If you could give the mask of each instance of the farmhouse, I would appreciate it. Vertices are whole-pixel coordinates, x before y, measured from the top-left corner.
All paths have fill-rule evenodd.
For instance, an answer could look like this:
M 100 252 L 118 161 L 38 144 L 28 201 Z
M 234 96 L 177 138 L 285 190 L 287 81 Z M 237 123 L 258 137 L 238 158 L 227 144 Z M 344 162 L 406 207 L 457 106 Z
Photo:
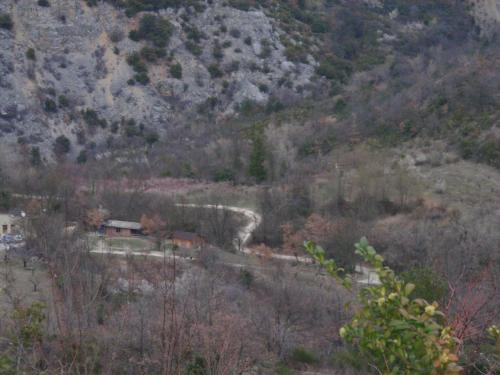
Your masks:
M 196 233 L 179 231 L 174 231 L 171 238 L 172 244 L 177 246 L 183 248 L 191 249 L 200 247 L 204 243 L 204 239 Z
M 25 212 L 19 209 L 15 209 L 7 213 L 0 213 L 0 235 L 10 234 L 19 232 L 20 227 L 20 220 L 26 217 Z
M 142 235 L 142 228 L 141 224 L 137 222 L 133 222 L 114 220 L 107 220 L 102 226 L 102 230 L 106 236 L 113 236 L 128 237 Z
M 0 214 L 0 235 L 7 234 L 8 234 L 14 231 L 15 229 L 14 217 L 12 215 L 6 214 Z

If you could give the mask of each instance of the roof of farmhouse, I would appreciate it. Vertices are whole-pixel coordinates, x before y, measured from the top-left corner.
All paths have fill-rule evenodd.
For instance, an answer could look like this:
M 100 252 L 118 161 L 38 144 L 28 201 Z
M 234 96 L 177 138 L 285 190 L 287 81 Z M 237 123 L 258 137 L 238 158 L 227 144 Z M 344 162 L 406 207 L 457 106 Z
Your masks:
M 137 222 L 132 222 L 116 220 L 109 220 L 104 223 L 105 228 L 106 227 L 118 228 L 122 229 L 141 230 L 142 228 L 141 224 Z

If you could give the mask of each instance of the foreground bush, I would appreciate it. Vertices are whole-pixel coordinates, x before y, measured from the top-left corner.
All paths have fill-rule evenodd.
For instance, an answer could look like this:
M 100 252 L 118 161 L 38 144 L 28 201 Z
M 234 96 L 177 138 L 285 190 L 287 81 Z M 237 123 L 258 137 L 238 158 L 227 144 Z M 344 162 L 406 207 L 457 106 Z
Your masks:
M 347 342 L 359 350 L 362 356 L 377 373 L 387 375 L 406 374 L 459 374 L 461 370 L 456 353 L 457 341 L 450 326 L 444 325 L 444 314 L 439 310 L 436 301 L 431 304 L 423 299 L 410 297 L 416 285 L 410 283 L 406 283 L 396 276 L 394 272 L 383 264 L 383 259 L 368 242 L 365 238 L 356 245 L 356 253 L 373 267 L 380 279 L 380 285 L 370 286 L 360 290 L 357 298 L 360 306 L 351 323 L 340 329 L 340 336 Z M 325 250 L 308 241 L 305 245 L 308 252 L 332 276 L 342 281 L 346 288 L 351 289 L 351 278 L 342 276 L 345 271 L 338 267 L 334 260 L 325 260 Z

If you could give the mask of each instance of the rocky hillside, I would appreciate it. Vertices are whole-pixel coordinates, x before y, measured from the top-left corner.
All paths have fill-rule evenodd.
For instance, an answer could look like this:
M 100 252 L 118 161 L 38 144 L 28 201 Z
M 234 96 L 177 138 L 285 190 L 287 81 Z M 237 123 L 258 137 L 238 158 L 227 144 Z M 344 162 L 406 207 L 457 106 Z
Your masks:
M 420 82 L 440 82 L 445 92 L 444 82 L 464 80 L 473 66 L 479 69 L 482 61 L 496 55 L 494 36 L 499 24 L 498 0 L 459 2 L 426 0 L 410 6 L 405 0 L 303 0 L 299 1 L 249 0 L 1 0 L 0 5 L 0 138 L 4 159 L 24 151 L 34 165 L 65 155 L 81 161 L 124 147 L 163 144 L 159 154 L 170 153 L 168 157 L 186 160 L 203 147 L 218 149 L 221 142 L 238 137 L 245 143 L 251 138 L 239 119 L 249 115 L 270 114 L 312 98 L 313 103 L 332 102 L 336 118 L 349 118 L 337 126 L 375 129 L 374 125 L 399 129 L 405 112 L 421 110 L 429 103 L 450 101 L 442 96 L 456 96 L 461 111 L 470 112 L 463 104 L 473 103 L 479 91 L 485 97 L 494 97 L 481 88 L 463 98 L 451 85 L 447 94 L 432 90 L 424 96 L 416 96 L 425 106 L 405 99 L 395 105 L 387 99 L 415 95 Z M 302 134 L 294 146 L 300 151 L 315 141 Z M 313 139 L 335 130 L 324 127 L 318 131 L 304 126 Z M 442 79 L 434 80 L 417 61 L 425 61 Z M 418 113 L 411 121 L 420 121 L 425 128 L 428 120 Z M 489 113 L 494 107 L 495 99 L 487 99 Z M 176 153 L 171 150 L 181 145 L 190 147 Z M 270 121 L 252 118 L 247 124 Z M 485 75 L 484 81 L 491 86 L 494 81 Z M 330 116 L 328 106 L 319 108 Z M 366 94 L 375 87 L 376 96 Z M 470 55 L 474 64 L 465 63 Z
M 244 11 L 227 5 L 222 1 L 213 1 L 208 7 L 174 7 L 160 10 L 153 15 L 136 14 L 128 18 L 124 10 L 102 2 L 94 4 L 83 1 L 48 0 L 36 3 L 32 0 L 5 0 L 0 3 L 0 13 L 10 15 L 13 27 L 0 28 L 0 134 L 2 145 L 24 143 L 37 146 L 42 150 L 51 150 L 53 140 L 62 135 L 81 147 L 90 142 L 102 143 L 112 134 L 142 132 L 153 142 L 158 137 L 168 137 L 170 125 L 184 122 L 188 115 L 215 109 L 220 117 L 234 115 L 245 102 L 266 103 L 272 96 L 287 104 L 310 95 L 317 63 L 310 54 L 301 62 L 288 61 L 281 41 L 286 34 L 261 10 Z M 79 148 L 73 147 L 74 154 Z

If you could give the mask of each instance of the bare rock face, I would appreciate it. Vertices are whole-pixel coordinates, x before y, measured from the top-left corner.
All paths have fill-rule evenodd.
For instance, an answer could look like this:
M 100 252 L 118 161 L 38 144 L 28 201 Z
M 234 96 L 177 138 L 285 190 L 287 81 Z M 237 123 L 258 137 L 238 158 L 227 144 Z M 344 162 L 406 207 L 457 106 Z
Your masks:
M 472 13 L 475 18 L 477 23 L 481 29 L 483 34 L 487 35 L 495 32 L 500 29 L 500 0 L 469 0 L 472 5 Z
M 100 1 L 97 7 L 89 7 L 84 0 L 50 0 L 51 7 L 39 7 L 34 0 L 1 0 L 0 12 L 11 16 L 14 26 L 12 30 L 0 29 L 0 137 L 3 145 L 36 142 L 33 146 L 39 147 L 46 156 L 51 156 L 53 139 L 63 134 L 71 140 L 74 156 L 90 141 L 98 147 L 111 137 L 119 137 L 124 131 L 122 125 L 131 119 L 164 137 L 168 136 L 172 123 L 181 126 L 187 117 L 197 113 L 208 101 L 212 103 L 211 109 L 221 114 L 235 115 L 240 104 L 247 101 L 265 104 L 272 96 L 287 103 L 308 96 L 313 87 L 316 62 L 310 55 L 306 63 L 296 63 L 287 60 L 281 38 L 285 33 L 276 26 L 275 22 L 261 11 L 242 11 L 226 6 L 224 1 L 214 1 L 201 12 L 188 8 L 162 10 L 157 14 L 169 20 L 173 27 L 172 35 L 166 47 L 167 56 L 147 64 L 150 83 L 143 85 L 129 81 L 135 74 L 126 57 L 146 46 L 146 41 L 136 42 L 128 38 L 129 32 L 137 27 L 142 14 L 128 19 L 123 11 Z M 188 29 L 194 29 L 204 34 L 197 52 L 193 52 Z M 170 66 L 178 63 L 182 68 L 182 77 L 172 75 Z M 84 116 L 81 112 L 91 109 L 92 116 Z

